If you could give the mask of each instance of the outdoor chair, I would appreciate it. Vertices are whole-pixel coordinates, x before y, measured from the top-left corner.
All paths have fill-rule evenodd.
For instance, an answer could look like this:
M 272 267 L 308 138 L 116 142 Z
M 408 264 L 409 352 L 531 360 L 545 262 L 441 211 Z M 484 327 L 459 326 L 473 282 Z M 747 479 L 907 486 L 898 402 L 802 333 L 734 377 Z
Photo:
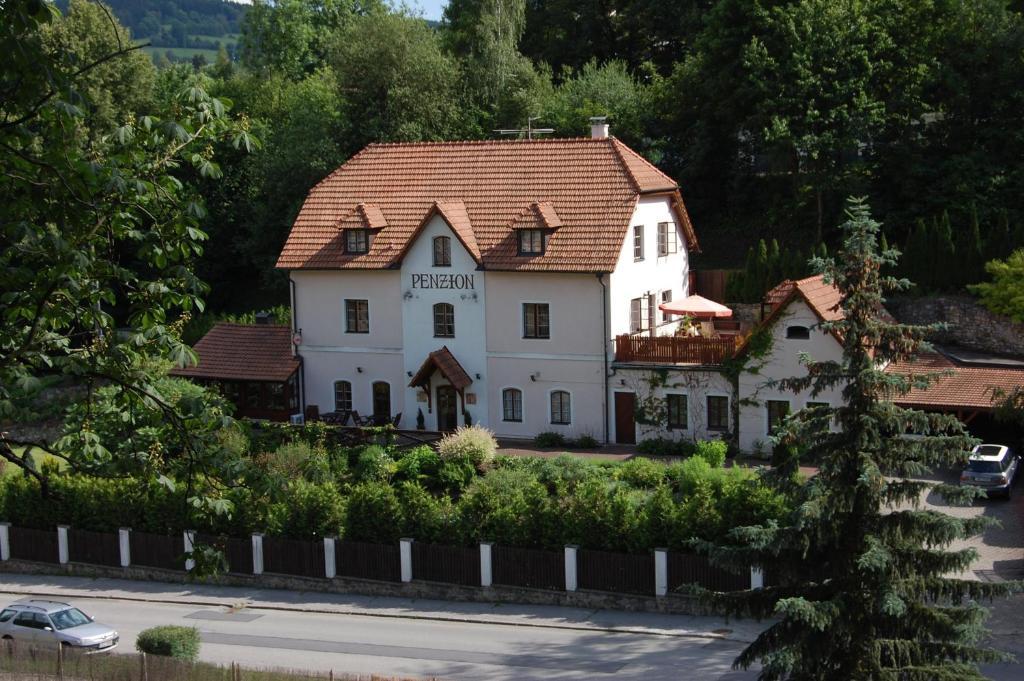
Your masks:
M 397 429 L 401 420 L 402 412 L 400 412 L 392 418 L 391 423 L 392 426 Z

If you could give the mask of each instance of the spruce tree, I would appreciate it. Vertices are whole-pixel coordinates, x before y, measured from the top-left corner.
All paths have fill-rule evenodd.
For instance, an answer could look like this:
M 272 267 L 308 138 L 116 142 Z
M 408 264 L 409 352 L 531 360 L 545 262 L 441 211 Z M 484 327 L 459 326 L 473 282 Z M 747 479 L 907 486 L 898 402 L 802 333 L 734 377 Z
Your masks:
M 807 375 L 782 381 L 783 388 L 818 395 L 822 390 L 842 386 L 844 405 L 805 409 L 791 416 L 779 437 L 774 467 L 765 477 L 792 496 L 794 511 L 780 523 L 733 529 L 723 543 L 695 542 L 716 564 L 739 571 L 761 565 L 769 579 L 765 588 L 730 594 L 709 594 L 710 601 L 731 615 L 776 618 L 734 661 L 737 668 L 762 663 L 761 679 L 854 679 L 947 680 L 981 679 L 976 664 L 1004 659 L 1002 653 L 977 647 L 985 611 L 976 601 L 1010 593 L 1016 586 L 1006 583 L 985 583 L 949 577 L 967 570 L 976 557 L 975 549 L 949 550 L 951 542 L 977 535 L 992 523 L 988 518 L 957 518 L 919 506 L 924 495 L 932 491 L 955 503 L 968 503 L 980 493 L 972 488 L 929 482 L 921 478 L 934 468 L 956 465 L 974 442 L 955 417 L 896 407 L 890 399 L 933 380 L 933 376 L 907 377 L 881 371 L 885 363 L 911 356 L 922 347 L 927 328 L 896 324 L 880 314 L 884 292 L 906 288 L 908 282 L 885 276 L 881 270 L 896 264 L 896 251 L 878 252 L 878 227 L 863 200 L 850 200 L 843 247 L 834 260 L 815 260 L 812 265 L 841 292 L 843 319 L 820 326 L 842 338 L 842 362 L 806 360 Z M 799 464 L 817 465 L 819 473 L 802 483 L 797 476 Z M 906 438 L 908 430 L 923 437 Z

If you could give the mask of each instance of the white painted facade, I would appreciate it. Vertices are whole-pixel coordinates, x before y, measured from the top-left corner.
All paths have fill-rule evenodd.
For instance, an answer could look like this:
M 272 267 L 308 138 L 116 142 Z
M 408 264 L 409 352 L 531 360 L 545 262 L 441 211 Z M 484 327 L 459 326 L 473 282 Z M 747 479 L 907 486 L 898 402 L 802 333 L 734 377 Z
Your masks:
M 616 393 L 632 393 L 639 404 L 648 398 L 653 398 L 665 407 L 669 395 L 685 396 L 687 408 L 685 422 L 681 427 L 669 427 L 666 422 L 658 426 L 641 423 L 635 423 L 635 434 L 637 442 L 646 439 L 660 437 L 678 440 L 699 440 L 727 438 L 734 431 L 735 425 L 733 414 L 735 396 L 732 384 L 721 372 L 704 368 L 668 367 L 656 367 L 665 370 L 664 385 L 660 376 L 655 370 L 633 366 L 628 368 L 616 368 L 611 384 L 613 406 Z M 724 427 L 713 427 L 709 420 L 708 397 L 726 398 L 726 418 Z M 612 440 L 617 439 L 619 434 L 615 432 L 616 420 L 612 418 Z
M 803 353 L 818 361 L 842 361 L 842 348 L 834 336 L 818 328 L 820 319 L 801 297 L 793 298 L 775 321 L 770 331 L 772 340 L 768 354 L 760 360 L 752 360 L 751 364 L 758 367 L 756 373 L 745 372 L 740 375 L 738 389 L 740 400 L 738 442 L 741 449 L 748 452 L 770 452 L 768 413 L 767 401 L 788 401 L 790 414 L 815 402 L 837 406 L 842 403 L 842 389 L 837 387 L 813 397 L 808 390 L 796 394 L 768 384 L 772 381 L 807 375 L 807 370 L 799 359 Z M 807 329 L 809 338 L 788 338 L 790 327 Z
M 303 361 L 304 405 L 315 405 L 323 412 L 335 410 L 334 382 L 349 381 L 352 387 L 352 407 L 361 414 L 373 413 L 372 383 L 382 381 L 390 385 L 391 415 L 401 413 L 400 428 L 415 428 L 417 411 L 422 409 L 426 429 L 438 429 L 436 388 L 448 382 L 436 371 L 430 379 L 430 401 L 422 389 L 408 386 L 430 353 L 446 346 L 473 381 L 460 403 L 474 423 L 484 424 L 500 436 L 530 438 L 543 431 L 556 431 L 573 438 L 586 433 L 601 441 L 614 426 L 610 403 L 612 388 L 606 375 L 614 356 L 613 337 L 630 331 L 630 300 L 652 292 L 659 303 L 661 291 L 670 290 L 675 300 L 687 295 L 688 258 L 685 239 L 667 197 L 640 197 L 625 237 L 616 269 L 609 274 L 490 271 L 480 269 L 441 215 L 432 217 L 406 253 L 398 270 L 293 270 L 295 319 L 303 341 L 297 350 Z M 548 305 L 550 338 L 524 338 L 523 305 L 529 303 Z M 346 333 L 345 299 L 367 300 L 370 333 Z M 454 337 L 434 337 L 434 304 L 449 303 L 454 307 Z M 570 424 L 551 423 L 551 393 L 562 390 L 570 395 Z M 521 391 L 522 420 L 505 420 L 501 393 L 509 387 Z M 440 235 L 450 238 L 451 266 L 433 266 L 433 240 Z M 674 236 L 675 253 L 658 256 L 658 223 L 667 223 Z M 424 286 L 423 274 L 461 276 L 459 288 Z M 633 225 L 640 225 L 644 232 L 644 259 L 634 259 Z

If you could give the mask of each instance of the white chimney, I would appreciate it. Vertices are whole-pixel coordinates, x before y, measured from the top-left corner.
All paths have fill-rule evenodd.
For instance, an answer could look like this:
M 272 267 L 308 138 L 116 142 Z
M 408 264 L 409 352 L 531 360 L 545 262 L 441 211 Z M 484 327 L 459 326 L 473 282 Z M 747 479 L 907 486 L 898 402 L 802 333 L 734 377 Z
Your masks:
M 591 129 L 591 135 L 592 139 L 607 139 L 609 136 L 609 125 L 606 121 L 606 117 L 604 116 L 590 117 Z

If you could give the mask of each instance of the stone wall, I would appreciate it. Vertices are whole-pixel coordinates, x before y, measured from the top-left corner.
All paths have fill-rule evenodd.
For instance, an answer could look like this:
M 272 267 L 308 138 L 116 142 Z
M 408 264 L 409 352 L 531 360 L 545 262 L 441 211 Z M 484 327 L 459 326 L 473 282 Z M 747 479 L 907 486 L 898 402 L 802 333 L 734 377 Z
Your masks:
M 1024 326 L 987 310 L 972 297 L 964 295 L 945 295 L 916 298 L 895 298 L 886 302 L 886 307 L 894 317 L 902 323 L 915 324 L 945 323 L 947 328 L 933 334 L 931 341 L 940 344 L 957 345 L 979 351 L 1005 355 L 1015 355 L 1024 356 Z
M 192 579 L 184 572 L 137 566 L 126 568 L 105 567 L 73 562 L 63 565 L 11 559 L 0 563 L 0 572 L 114 578 L 173 583 L 203 583 L 207 584 L 420 599 L 565 606 L 578 608 L 652 612 L 668 614 L 698 615 L 711 613 L 693 596 L 672 593 L 663 597 L 632 595 L 586 590 L 567 592 L 504 586 L 474 587 L 418 580 L 407 583 L 386 582 L 348 578 L 319 579 L 277 574 L 248 575 L 228 574 L 206 579 Z

